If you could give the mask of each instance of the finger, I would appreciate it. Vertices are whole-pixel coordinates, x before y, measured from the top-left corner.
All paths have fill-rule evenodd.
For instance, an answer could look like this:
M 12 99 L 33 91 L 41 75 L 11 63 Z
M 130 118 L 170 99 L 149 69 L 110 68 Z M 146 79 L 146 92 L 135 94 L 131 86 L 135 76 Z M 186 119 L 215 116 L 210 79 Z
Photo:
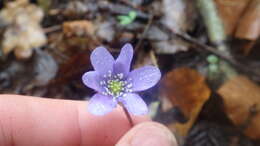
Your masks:
M 164 126 L 158 123 L 152 122 L 145 122 L 137 125 L 133 128 L 125 135 L 124 135 L 116 145 L 117 146 L 177 146 L 177 143 L 175 138 L 171 132 Z
M 87 103 L 82 101 L 60 100 L 48 99 L 24 96 L 12 95 L 0 95 L 0 145 L 26 145 L 24 146 L 33 145 L 62 146 L 69 145 L 67 146 L 82 145 L 114 145 L 124 133 L 131 128 L 121 108 L 117 108 L 112 112 L 104 116 L 94 116 L 87 112 Z M 137 116 L 133 117 L 135 124 L 149 119 L 146 117 L 138 117 Z

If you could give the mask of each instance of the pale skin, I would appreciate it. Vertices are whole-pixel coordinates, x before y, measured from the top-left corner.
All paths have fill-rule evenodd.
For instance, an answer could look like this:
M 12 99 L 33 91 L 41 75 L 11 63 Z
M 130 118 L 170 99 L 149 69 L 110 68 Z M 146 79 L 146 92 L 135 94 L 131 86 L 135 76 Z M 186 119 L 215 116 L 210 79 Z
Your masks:
M 116 144 L 121 145 L 128 145 L 128 143 L 132 143 L 130 140 L 140 128 L 150 127 L 163 127 L 167 131 L 165 127 L 160 124 L 153 122 L 146 122 L 151 120 L 145 116 L 133 116 L 133 120 L 136 126 L 132 129 L 122 109 L 119 107 L 115 109 L 110 113 L 103 116 L 94 116 L 87 111 L 87 101 L 78 101 L 54 99 L 14 95 L 0 95 L 0 146 L 12 146 L 16 145 L 21 146 L 70 146 L 91 145 L 89 146 L 102 145 L 111 146 Z M 173 146 L 177 146 L 173 137 Z

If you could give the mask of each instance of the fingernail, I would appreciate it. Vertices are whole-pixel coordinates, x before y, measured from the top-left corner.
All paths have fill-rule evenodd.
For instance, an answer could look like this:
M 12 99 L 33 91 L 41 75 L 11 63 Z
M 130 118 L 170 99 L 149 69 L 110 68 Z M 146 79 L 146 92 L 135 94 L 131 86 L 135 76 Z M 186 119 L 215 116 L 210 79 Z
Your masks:
M 172 133 L 165 127 L 159 124 L 150 124 L 152 125 L 147 125 L 139 129 L 139 130 L 135 135 L 130 142 L 130 145 L 133 146 L 177 146 L 176 141 Z

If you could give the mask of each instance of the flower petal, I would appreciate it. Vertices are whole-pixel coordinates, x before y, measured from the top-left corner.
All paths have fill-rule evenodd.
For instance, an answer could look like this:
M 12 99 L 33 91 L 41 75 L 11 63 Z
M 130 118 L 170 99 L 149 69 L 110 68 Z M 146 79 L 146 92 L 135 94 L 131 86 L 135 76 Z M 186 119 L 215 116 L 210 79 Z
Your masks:
M 113 98 L 108 96 L 105 96 L 101 94 L 95 94 L 90 100 L 88 106 L 88 111 L 93 114 L 96 115 L 100 115 L 100 116 L 105 114 L 111 111 L 115 108 L 117 104 L 116 100 L 113 100 Z
M 117 73 L 122 73 L 126 75 L 129 73 L 132 59 L 133 57 L 133 48 L 131 44 L 128 43 L 123 46 L 119 55 L 115 62 L 114 68 L 114 72 Z
M 102 92 L 103 90 L 103 88 L 100 84 L 100 78 L 98 72 L 94 71 L 90 71 L 85 73 L 84 73 L 82 77 L 82 80 L 84 84 L 88 87 L 93 89 L 99 92 Z
M 132 93 L 128 93 L 127 95 L 126 93 L 126 96 L 121 98 L 121 101 L 128 111 L 129 112 L 135 115 L 143 115 L 148 113 L 148 108 L 146 104 L 140 96 L 136 94 Z
M 110 70 L 111 72 L 113 68 L 113 65 L 115 61 L 113 57 L 108 51 L 106 48 L 102 47 L 97 47 L 91 54 L 90 59 L 93 66 L 96 72 L 97 70 L 101 75 L 106 73 Z
M 133 88 L 131 89 L 134 91 L 142 91 L 151 88 L 153 86 L 160 80 L 161 76 L 160 70 L 156 67 L 152 66 L 147 66 L 140 68 L 136 69 L 131 72 L 130 73 L 128 77 L 129 80 L 132 79 Z

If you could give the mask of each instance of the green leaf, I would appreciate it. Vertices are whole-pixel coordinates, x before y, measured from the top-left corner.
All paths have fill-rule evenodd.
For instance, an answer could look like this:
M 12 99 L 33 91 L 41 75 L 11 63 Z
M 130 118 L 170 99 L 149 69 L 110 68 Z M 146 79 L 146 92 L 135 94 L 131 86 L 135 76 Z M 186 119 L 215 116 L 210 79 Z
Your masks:
M 135 19 L 137 15 L 138 14 L 134 11 L 130 11 L 127 16 L 125 15 L 123 15 L 117 16 L 117 20 L 118 19 L 120 24 L 123 25 L 127 25 L 132 23 Z
M 137 14 L 135 11 L 130 11 L 128 14 L 128 15 L 132 20 L 132 21 L 136 18 Z
M 213 55 L 209 55 L 207 58 L 207 61 L 212 64 L 215 64 L 219 62 L 219 58 L 217 56 Z
M 121 16 L 117 16 L 117 19 L 121 21 L 121 20 L 128 19 L 129 19 L 129 17 L 124 15 L 119 15 Z
M 126 19 L 124 19 L 120 21 L 120 24 L 123 25 L 127 25 L 132 23 L 132 19 L 129 18 L 129 17 Z

